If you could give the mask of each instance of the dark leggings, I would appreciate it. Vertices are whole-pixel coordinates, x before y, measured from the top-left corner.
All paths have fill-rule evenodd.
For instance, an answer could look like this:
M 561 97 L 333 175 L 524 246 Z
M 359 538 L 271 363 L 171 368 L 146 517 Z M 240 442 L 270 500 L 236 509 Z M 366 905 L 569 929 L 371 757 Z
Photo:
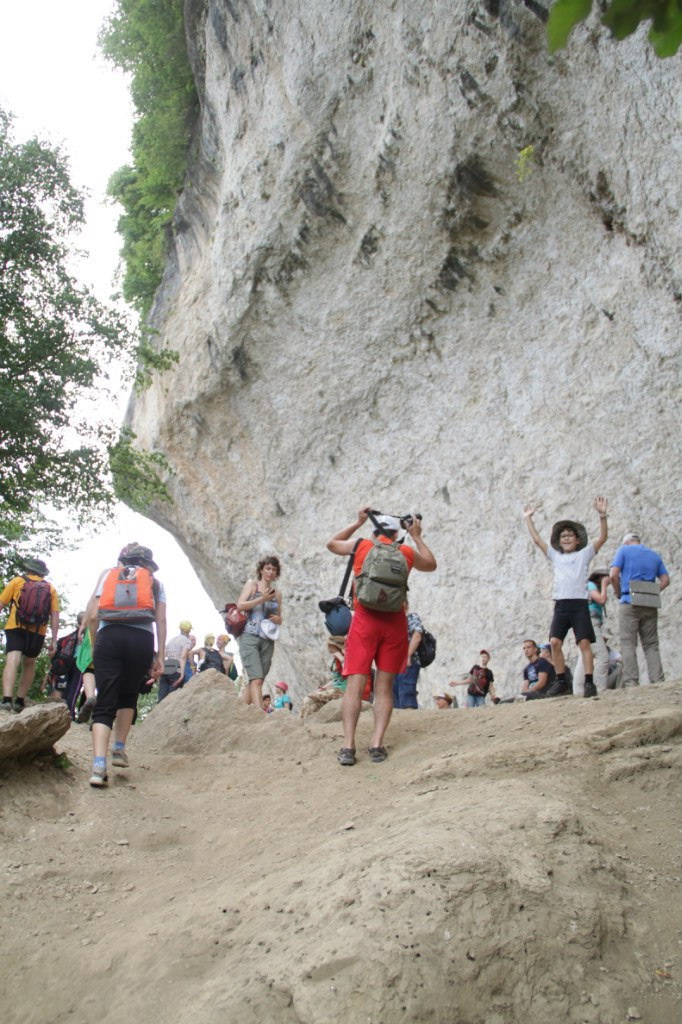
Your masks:
M 153 633 L 127 625 L 115 624 L 98 630 L 93 657 L 97 690 L 97 701 L 93 715 L 93 723 L 106 725 L 111 729 L 118 709 L 136 709 L 140 685 L 150 668 L 153 660 L 155 642 Z

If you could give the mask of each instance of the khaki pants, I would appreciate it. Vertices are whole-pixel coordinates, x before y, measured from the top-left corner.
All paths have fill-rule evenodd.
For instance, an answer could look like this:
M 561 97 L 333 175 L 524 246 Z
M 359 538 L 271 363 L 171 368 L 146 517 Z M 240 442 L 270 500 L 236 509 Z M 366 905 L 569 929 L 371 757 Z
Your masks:
M 654 608 L 634 606 L 628 603 L 619 604 L 620 647 L 623 666 L 623 687 L 639 686 L 639 672 L 637 658 L 637 640 L 639 636 L 646 661 L 649 683 L 652 684 L 664 681 L 664 675 L 660 655 L 657 628 L 658 609 Z

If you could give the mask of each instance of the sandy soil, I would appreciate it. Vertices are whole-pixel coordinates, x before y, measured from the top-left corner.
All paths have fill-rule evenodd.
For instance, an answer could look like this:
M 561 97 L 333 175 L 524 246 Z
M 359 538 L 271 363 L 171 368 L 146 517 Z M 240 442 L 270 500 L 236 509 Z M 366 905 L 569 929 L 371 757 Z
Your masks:
M 108 790 L 92 790 L 87 783 L 90 758 L 88 728 L 75 725 L 57 746 L 71 764 L 65 771 L 51 757 L 0 768 L 2 1007 L 10 1024 L 106 1024 L 149 1019 L 171 1024 L 292 1024 L 432 1022 L 439 1024 L 614 1024 L 630 1019 L 652 1024 L 678 1024 L 682 1016 L 682 683 L 615 693 L 590 701 L 574 698 L 468 711 L 396 712 L 388 734 L 389 761 L 374 766 L 365 755 L 349 770 L 335 762 L 341 734 L 336 703 L 303 722 L 283 712 L 268 716 L 240 705 L 214 672 L 159 706 L 130 736 L 130 770 L 113 772 Z M 368 742 L 371 711 L 360 719 L 359 750 Z

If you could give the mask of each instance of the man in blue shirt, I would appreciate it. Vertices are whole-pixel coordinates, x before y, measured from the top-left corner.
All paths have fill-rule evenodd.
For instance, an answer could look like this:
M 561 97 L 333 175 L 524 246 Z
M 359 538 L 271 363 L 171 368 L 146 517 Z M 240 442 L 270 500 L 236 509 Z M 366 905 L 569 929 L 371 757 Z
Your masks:
M 657 630 L 658 608 L 650 606 L 651 597 L 646 605 L 638 603 L 637 595 L 631 593 L 631 581 L 658 582 L 661 591 L 669 585 L 670 577 L 659 554 L 643 545 L 637 533 L 627 533 L 615 554 L 610 572 L 614 592 L 619 599 L 619 622 L 623 671 L 623 685 L 627 687 L 639 685 L 639 673 L 637 659 L 637 639 L 639 635 L 647 665 L 650 684 L 664 681 Z

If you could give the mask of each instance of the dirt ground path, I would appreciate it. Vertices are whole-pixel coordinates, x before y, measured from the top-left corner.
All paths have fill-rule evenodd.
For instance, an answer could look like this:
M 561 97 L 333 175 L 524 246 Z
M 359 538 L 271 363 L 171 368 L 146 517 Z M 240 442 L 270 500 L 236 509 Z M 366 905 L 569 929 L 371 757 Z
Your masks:
M 677 1024 L 682 1017 L 682 683 L 610 694 L 591 702 L 575 698 L 455 712 L 395 712 L 388 735 L 389 761 L 375 766 L 363 755 L 353 769 L 341 768 L 334 757 L 342 734 L 335 704 L 304 722 L 282 712 L 268 716 L 240 705 L 213 672 L 159 706 L 130 736 L 130 770 L 110 772 L 111 786 L 102 792 L 89 788 L 90 735 L 75 725 L 57 746 L 70 762 L 65 771 L 50 758 L 1 768 L 0 855 L 3 914 L 0 994 L 12 1024 L 107 1024 L 135 1018 L 182 1024 L 292 1024 L 432 1022 L 439 1024 L 543 1024 L 554 1022 Z M 361 717 L 358 751 L 362 754 L 370 734 L 370 711 Z

